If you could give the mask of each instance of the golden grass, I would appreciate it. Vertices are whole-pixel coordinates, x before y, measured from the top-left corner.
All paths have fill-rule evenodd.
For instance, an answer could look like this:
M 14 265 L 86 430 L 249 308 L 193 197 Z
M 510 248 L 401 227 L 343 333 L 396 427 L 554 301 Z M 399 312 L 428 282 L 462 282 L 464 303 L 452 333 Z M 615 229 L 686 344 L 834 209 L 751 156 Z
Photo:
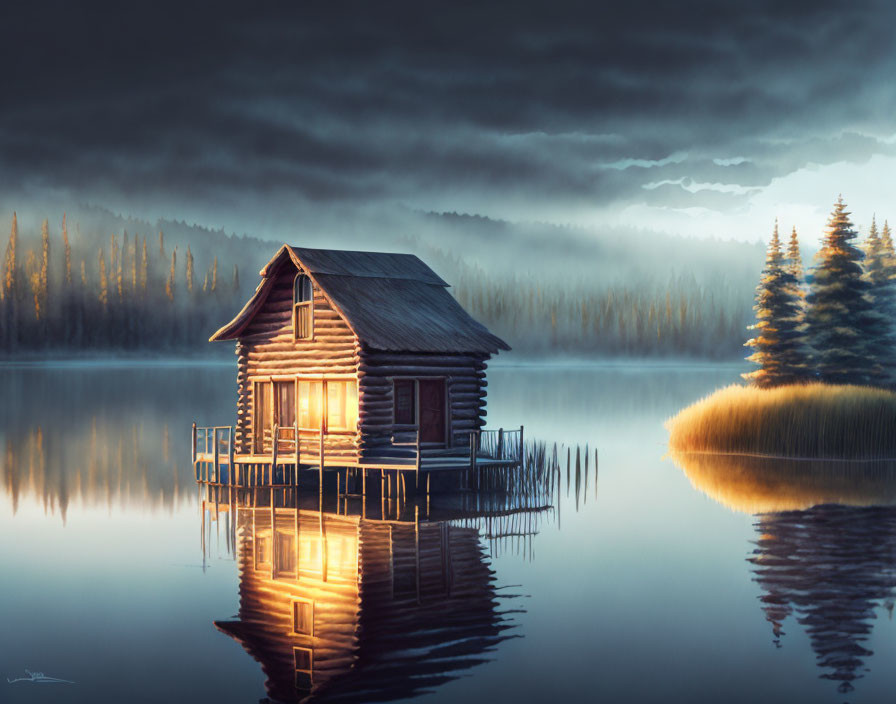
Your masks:
M 800 460 L 726 454 L 692 453 L 673 451 L 670 458 L 686 475 L 694 487 L 719 503 L 733 510 L 751 514 L 807 509 L 817 505 L 832 503 L 851 506 L 896 505 L 896 461 Z
M 765 389 L 734 385 L 719 390 L 681 411 L 665 423 L 670 435 L 669 446 L 672 451 L 750 454 L 797 458 L 864 459 L 896 458 L 896 393 L 883 389 L 844 385 L 804 384 Z

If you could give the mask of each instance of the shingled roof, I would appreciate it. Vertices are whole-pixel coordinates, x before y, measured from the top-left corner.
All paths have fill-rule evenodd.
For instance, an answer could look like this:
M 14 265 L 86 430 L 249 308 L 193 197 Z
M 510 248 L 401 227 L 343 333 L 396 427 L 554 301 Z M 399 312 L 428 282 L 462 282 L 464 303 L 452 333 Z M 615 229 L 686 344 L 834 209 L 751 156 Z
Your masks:
M 261 309 L 282 266 L 289 260 L 298 269 L 308 274 L 364 345 L 371 349 L 396 352 L 479 353 L 493 354 L 511 348 L 469 315 L 448 292 L 448 284 L 418 257 L 408 254 L 312 249 L 284 245 L 261 271 L 262 280 L 255 293 L 240 313 L 211 337 L 211 341 L 237 339 Z

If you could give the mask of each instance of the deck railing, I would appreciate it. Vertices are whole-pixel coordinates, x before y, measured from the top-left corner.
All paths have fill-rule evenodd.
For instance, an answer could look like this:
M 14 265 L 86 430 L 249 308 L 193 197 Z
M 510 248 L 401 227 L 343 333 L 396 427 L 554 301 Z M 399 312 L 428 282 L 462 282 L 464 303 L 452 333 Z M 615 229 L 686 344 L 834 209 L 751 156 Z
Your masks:
M 521 462 L 523 457 L 524 439 L 523 425 L 519 428 L 511 430 L 507 429 L 483 430 L 478 431 L 476 456 L 501 461 Z

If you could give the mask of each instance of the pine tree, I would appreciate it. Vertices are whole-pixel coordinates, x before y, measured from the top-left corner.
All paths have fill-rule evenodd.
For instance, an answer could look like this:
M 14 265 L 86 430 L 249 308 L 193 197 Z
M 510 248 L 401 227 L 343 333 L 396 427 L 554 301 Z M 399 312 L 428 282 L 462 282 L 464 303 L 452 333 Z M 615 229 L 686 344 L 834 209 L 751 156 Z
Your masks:
M 139 235 L 135 233 L 131 259 L 131 289 L 135 298 L 138 285 L 138 251 Z
M 881 334 L 885 337 L 877 345 L 883 370 L 886 376 L 884 381 L 891 385 L 896 381 L 896 327 L 894 327 L 894 313 L 896 313 L 896 281 L 893 277 L 896 266 L 890 253 L 892 249 L 892 241 L 888 225 L 885 224 L 884 237 L 878 236 L 876 223 L 873 219 L 865 244 L 864 277 L 870 285 L 869 295 L 874 305 L 875 312 L 884 318 L 885 323 Z
M 72 284 L 71 257 L 71 248 L 67 232 L 66 215 L 64 212 L 62 222 L 62 234 L 64 249 L 64 279 L 67 289 L 70 289 Z
M 768 247 L 765 267 L 757 289 L 755 310 L 757 322 L 749 328 L 759 333 L 746 342 L 755 351 L 746 359 L 758 365 L 759 369 L 742 376 L 755 385 L 764 388 L 798 382 L 807 376 L 807 362 L 803 335 L 801 331 L 802 317 L 801 302 L 797 278 L 793 275 L 789 261 L 783 254 L 776 221 L 771 240 Z
M 48 220 L 44 219 L 42 226 L 41 241 L 42 239 L 41 252 L 41 257 L 39 275 L 40 294 L 42 306 L 46 312 L 49 298 L 49 267 L 50 245 L 48 226 Z
M 144 235 L 142 246 L 142 252 L 140 270 L 140 285 L 144 298 L 147 291 L 148 277 L 148 251 L 146 238 Z
M 240 289 L 240 283 L 238 265 L 234 263 L 233 274 L 233 293 L 239 293 Z
M 41 318 L 42 309 L 41 302 L 42 295 L 41 268 L 38 263 L 37 258 L 32 250 L 28 250 L 26 258 L 26 263 L 25 270 L 27 279 L 30 285 L 33 299 L 35 319 L 39 321 Z
M 171 260 L 171 264 L 168 278 L 166 282 L 166 294 L 169 300 L 173 302 L 174 298 L 175 281 L 176 273 L 176 253 L 177 247 L 172 251 Z
M 17 216 L 14 211 L 11 227 L 10 236 L 5 255 L 5 264 L 4 279 L 2 285 L 8 298 L 14 297 L 14 291 L 16 283 L 16 252 L 18 235 L 17 220 Z
M 104 254 L 101 247 L 98 254 L 99 275 L 100 281 L 99 300 L 105 312 L 108 304 L 108 282 Z
M 159 251 L 160 257 L 164 260 L 166 257 L 165 253 L 164 240 L 164 236 L 163 231 L 160 230 L 158 234 L 159 246 Z
M 190 295 L 193 293 L 194 277 L 194 262 L 190 247 L 188 246 L 186 256 L 186 270 L 185 274 L 187 290 Z
M 829 220 L 822 246 L 808 280 L 809 284 L 806 318 L 809 341 L 814 350 L 815 371 L 823 381 L 830 383 L 874 384 L 880 382 L 884 376 L 881 358 L 887 356 L 881 346 L 886 337 L 886 320 L 874 310 L 869 294 L 871 285 L 864 277 L 861 265 L 864 253 L 853 243 L 857 236 L 841 196 L 835 205 Z
M 791 233 L 787 253 L 787 265 L 790 272 L 796 279 L 799 283 L 803 276 L 803 269 L 802 260 L 796 227 L 794 226 Z
M 211 277 L 211 292 L 214 293 L 217 291 L 217 281 L 218 261 L 217 256 L 215 256 L 213 262 Z

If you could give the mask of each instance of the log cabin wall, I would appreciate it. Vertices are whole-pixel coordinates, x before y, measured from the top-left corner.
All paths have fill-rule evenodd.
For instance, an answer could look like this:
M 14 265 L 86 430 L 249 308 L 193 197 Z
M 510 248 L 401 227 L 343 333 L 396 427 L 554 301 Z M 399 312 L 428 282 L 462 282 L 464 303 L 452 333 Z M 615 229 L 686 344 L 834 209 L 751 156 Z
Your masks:
M 341 375 L 357 379 L 360 347 L 355 335 L 316 285 L 313 294 L 313 335 L 311 339 L 294 340 L 292 320 L 293 284 L 298 270 L 288 262 L 274 275 L 275 281 L 262 308 L 241 335 L 237 348 L 240 370 L 238 377 L 239 408 L 244 412 L 238 416 L 237 450 L 244 454 L 252 449 L 253 433 L 253 382 L 274 377 L 294 377 L 298 375 Z M 359 442 L 356 434 L 328 434 L 325 439 L 325 452 L 328 458 L 339 457 L 351 463 L 357 460 Z M 316 458 L 320 452 L 318 436 L 302 436 L 301 451 L 303 456 Z
M 384 352 L 366 349 L 361 351 L 359 365 L 359 388 L 360 408 L 359 421 L 361 432 L 360 448 L 362 460 L 370 460 L 392 445 L 393 436 L 394 404 L 393 383 L 395 379 L 445 378 L 446 382 L 448 428 L 447 432 L 448 446 L 468 447 L 469 432 L 481 429 L 485 423 L 486 387 L 486 362 L 489 355 L 477 354 L 464 355 L 458 354 L 404 353 Z M 401 441 L 413 443 L 413 433 L 405 438 L 395 438 Z

